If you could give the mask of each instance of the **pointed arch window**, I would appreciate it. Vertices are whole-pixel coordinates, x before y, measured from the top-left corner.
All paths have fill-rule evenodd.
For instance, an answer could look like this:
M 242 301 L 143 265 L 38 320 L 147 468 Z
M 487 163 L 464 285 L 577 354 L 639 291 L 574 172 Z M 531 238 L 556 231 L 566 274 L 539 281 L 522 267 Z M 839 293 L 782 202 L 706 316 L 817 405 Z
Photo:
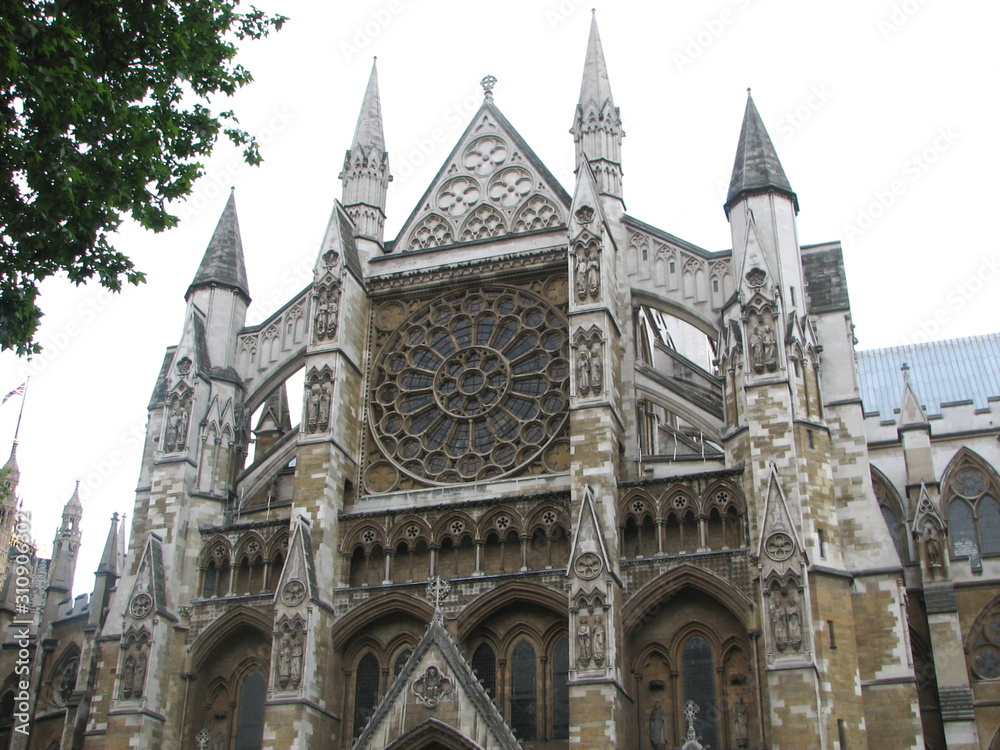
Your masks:
M 260 750 L 262 746 L 264 725 L 264 708 L 266 696 L 266 680 L 260 671 L 254 670 L 245 678 L 241 690 L 235 750 Z
M 568 637 L 564 637 L 557 641 L 553 650 L 551 662 L 552 666 L 552 739 L 569 739 L 569 689 L 568 685 L 569 671 L 569 642 Z
M 714 658 L 711 647 L 705 639 L 698 635 L 694 635 L 685 644 L 682 650 L 682 669 L 684 702 L 693 701 L 699 708 L 695 722 L 695 730 L 703 744 L 713 747 L 717 747 L 717 717 L 718 713 L 716 696 Z
M 990 472 L 966 457 L 955 471 L 950 472 L 943 495 L 947 501 L 949 529 L 952 543 L 952 555 L 956 557 L 969 557 L 974 559 L 980 556 L 1000 555 L 1000 487 Z
M 497 677 L 497 666 L 495 652 L 489 644 L 484 642 L 477 647 L 472 657 L 472 667 L 483 688 L 492 700 L 496 701 Z
M 510 726 L 516 737 L 520 740 L 528 741 L 536 739 L 537 729 L 537 658 L 535 648 L 526 640 L 521 640 L 515 647 L 512 655 L 511 676 L 510 714 L 511 718 Z
M 372 653 L 368 653 L 360 659 L 356 672 L 354 715 L 354 737 L 359 736 L 370 718 L 374 713 L 378 700 L 379 674 L 380 670 L 377 658 Z

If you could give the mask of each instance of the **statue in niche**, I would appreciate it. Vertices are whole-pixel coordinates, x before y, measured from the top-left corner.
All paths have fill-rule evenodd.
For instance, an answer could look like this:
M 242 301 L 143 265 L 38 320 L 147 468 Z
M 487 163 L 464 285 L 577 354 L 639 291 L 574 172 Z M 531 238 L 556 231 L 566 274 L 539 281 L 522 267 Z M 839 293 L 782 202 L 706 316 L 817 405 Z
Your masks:
M 594 300 L 598 299 L 600 291 L 600 266 L 598 253 L 595 249 L 590 249 L 587 254 L 586 261 L 586 277 L 587 291 Z
M 938 569 L 941 569 L 941 545 L 937 530 L 933 523 L 927 522 L 924 527 L 923 534 L 923 539 L 927 560 L 928 567 L 930 568 L 932 578 L 936 577 Z
M 319 422 L 318 427 L 320 431 L 325 431 L 329 425 L 331 399 L 329 386 L 325 385 L 321 389 L 319 407 Z
M 771 326 L 765 326 L 762 338 L 763 344 L 763 354 L 764 364 L 767 370 L 773 373 L 777 368 L 777 341 Z
M 184 450 L 186 446 L 190 403 L 188 399 L 180 399 L 173 404 L 168 412 L 164 447 L 167 452 L 176 452 Z
M 586 254 L 577 255 L 577 262 L 575 272 L 575 283 L 577 295 L 580 301 L 586 300 L 587 294 L 587 259 Z
M 128 699 L 132 697 L 132 693 L 135 670 L 135 660 L 133 656 L 129 655 L 126 659 L 122 673 L 122 689 L 121 694 L 123 699 Z
M 144 653 L 140 653 L 136 659 L 135 664 L 132 693 L 134 697 L 139 698 L 143 695 L 144 682 L 146 674 L 146 657 Z
M 592 656 L 591 645 L 591 631 L 588 617 L 584 614 L 580 614 L 579 618 L 577 634 L 577 659 L 579 668 L 584 669 L 589 665 Z
M 411 687 L 419 702 L 431 709 L 435 708 L 455 687 L 451 680 L 441 673 L 438 667 L 434 665 L 429 665 L 423 675 L 414 682 Z
M 759 373 L 763 372 L 764 368 L 764 359 L 763 340 L 759 326 L 755 326 L 750 336 L 749 342 L 751 353 L 751 361 L 754 372 Z
M 593 660 L 598 667 L 602 666 L 605 659 L 606 637 L 606 632 L 602 616 L 599 614 L 594 616 L 591 632 L 592 650 Z
M 769 609 L 772 628 L 772 632 L 778 651 L 783 652 L 786 648 L 788 643 L 787 615 L 782 601 L 775 595 Z
M 322 396 L 322 388 L 318 383 L 314 383 L 310 387 L 307 408 L 307 431 L 311 433 L 317 431 L 320 419 L 320 411 Z
M 211 750 L 225 750 L 225 739 L 221 730 L 217 730 L 212 743 Z
M 314 318 L 314 325 L 315 337 L 318 342 L 324 339 L 328 317 L 328 308 L 325 301 L 322 297 L 319 297 L 316 311 Z
M 739 700 L 734 709 L 735 729 L 735 738 L 738 748 L 747 748 L 749 741 L 749 712 L 748 707 L 744 700 L 741 691 Z
M 290 676 L 291 653 L 292 653 L 290 638 L 286 633 L 281 644 L 278 661 L 278 678 L 279 684 L 283 687 L 288 683 Z
M 301 638 L 296 637 L 293 644 L 290 659 L 290 680 L 293 686 L 297 687 L 301 681 L 302 669 L 303 647 Z
M 663 709 L 660 702 L 657 701 L 650 716 L 650 739 L 654 750 L 665 750 L 667 743 L 667 714 Z
M 590 375 L 591 387 L 594 395 L 598 394 L 602 386 L 603 373 L 602 352 L 602 347 L 600 343 L 593 343 L 589 349 L 590 371 Z
M 577 365 L 577 391 L 579 395 L 586 396 L 590 390 L 590 379 L 591 361 L 586 349 L 581 348 L 578 352 Z
M 796 597 L 794 593 L 789 595 L 785 610 L 786 616 L 789 642 L 795 651 L 800 651 L 802 644 L 801 615 Z

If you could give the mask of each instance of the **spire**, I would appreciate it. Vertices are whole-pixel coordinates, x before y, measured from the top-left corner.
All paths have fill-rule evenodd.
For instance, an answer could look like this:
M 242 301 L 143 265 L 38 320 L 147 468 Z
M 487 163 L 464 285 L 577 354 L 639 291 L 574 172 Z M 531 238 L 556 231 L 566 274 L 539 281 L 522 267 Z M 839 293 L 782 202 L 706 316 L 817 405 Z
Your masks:
M 579 103 L 582 107 L 593 101 L 600 110 L 609 101 L 613 107 L 613 102 L 608 73 L 596 19 L 596 13 L 592 13 L 592 20 L 585 61 Z
M 768 134 L 748 89 L 748 97 L 729 189 L 725 209 L 728 217 L 731 208 L 739 198 L 746 194 L 773 191 L 784 193 L 793 201 L 797 213 L 798 201 L 783 170 L 772 142 Z
M 118 534 L 119 518 L 117 511 L 112 517 L 111 524 L 105 546 L 96 575 L 108 574 L 114 576 L 120 575 L 118 550 L 119 544 Z
M 347 152 L 340 178 L 343 182 L 343 204 L 355 227 L 356 236 L 370 238 L 381 244 L 383 238 L 387 185 L 391 179 L 384 139 L 376 64 L 374 60 L 351 147 Z
M 186 294 L 187 299 L 196 288 L 215 285 L 228 287 L 240 293 L 249 304 L 250 298 L 241 238 L 235 201 L 235 189 L 233 189 L 197 272 Z
M 19 482 L 20 472 L 16 457 L 17 446 L 19 441 L 16 438 L 13 442 L 10 457 L 4 465 L 2 469 L 5 474 L 4 481 L 11 494 L 9 500 L 13 503 L 13 494 Z
M 83 509 L 79 494 L 80 480 L 76 480 L 76 483 L 74 491 L 71 497 L 67 502 L 64 508 L 63 515 L 64 518 L 69 515 L 78 517 L 82 516 Z
M 928 419 L 913 386 L 909 372 L 910 368 L 908 364 L 904 363 L 901 368 L 904 378 L 904 391 L 902 399 L 899 422 L 900 429 L 916 427 L 929 427 Z
M 624 136 L 619 109 L 614 104 L 605 60 L 595 14 L 592 19 L 579 100 L 573 126 L 570 131 L 575 136 L 577 169 L 585 158 L 590 162 L 602 194 L 620 199 L 622 195 L 621 178 L 621 140 Z

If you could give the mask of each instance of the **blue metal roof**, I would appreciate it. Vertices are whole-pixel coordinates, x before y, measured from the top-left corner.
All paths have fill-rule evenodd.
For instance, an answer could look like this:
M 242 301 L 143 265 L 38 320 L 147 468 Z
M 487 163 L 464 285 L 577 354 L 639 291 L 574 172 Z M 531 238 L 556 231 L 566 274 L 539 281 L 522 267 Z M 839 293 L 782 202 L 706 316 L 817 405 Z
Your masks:
M 972 403 L 977 410 L 988 410 L 988 400 L 1000 400 L 1000 333 L 856 352 L 861 394 L 865 414 L 878 413 L 883 421 L 895 420 L 902 401 L 904 381 L 901 366 L 908 363 L 911 382 L 928 418 L 941 415 L 942 406 L 959 403 Z

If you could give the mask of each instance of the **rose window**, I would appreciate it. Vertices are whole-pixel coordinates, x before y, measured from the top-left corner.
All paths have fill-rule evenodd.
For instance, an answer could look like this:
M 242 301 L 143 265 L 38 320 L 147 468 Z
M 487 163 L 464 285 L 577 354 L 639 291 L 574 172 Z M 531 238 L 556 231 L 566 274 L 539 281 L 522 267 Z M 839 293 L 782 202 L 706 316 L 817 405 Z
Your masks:
M 498 166 L 504 163 L 507 157 L 507 145 L 499 139 L 491 136 L 487 136 L 472 143 L 467 150 L 463 162 L 465 167 L 481 176 L 486 176 L 492 174 Z
M 499 173 L 490 184 L 488 191 L 489 197 L 503 206 L 510 208 L 520 203 L 521 199 L 530 192 L 533 184 L 533 179 L 528 171 L 520 167 L 511 167 Z
M 366 473 L 370 489 L 377 492 L 393 489 L 395 469 L 412 477 L 440 485 L 507 475 L 529 464 L 546 451 L 566 424 L 568 400 L 567 324 L 562 314 L 543 298 L 520 289 L 496 286 L 478 290 L 452 292 L 422 307 L 396 329 L 380 352 L 374 366 L 370 402 L 370 418 L 375 439 L 389 463 L 376 460 Z
M 445 184 L 442 188 L 438 198 L 438 207 L 453 217 L 464 215 L 470 207 L 476 204 L 480 197 L 480 187 L 476 181 L 466 177 L 458 177 Z

